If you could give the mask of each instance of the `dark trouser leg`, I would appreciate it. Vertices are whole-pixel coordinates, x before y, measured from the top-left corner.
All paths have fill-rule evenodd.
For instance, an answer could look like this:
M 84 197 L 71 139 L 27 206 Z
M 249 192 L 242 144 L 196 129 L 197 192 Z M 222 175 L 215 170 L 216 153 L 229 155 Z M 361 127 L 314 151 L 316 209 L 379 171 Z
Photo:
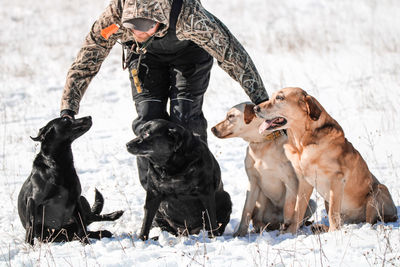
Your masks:
M 199 135 L 203 141 L 207 142 L 207 122 L 202 111 L 203 97 L 208 87 L 213 60 L 211 56 L 207 54 L 202 54 L 203 59 L 201 63 L 195 64 L 189 64 L 177 65 L 171 68 L 171 83 L 176 86 L 171 87 L 170 116 L 170 120 L 179 124 L 190 130 L 195 134 Z
M 144 55 L 139 68 L 139 79 L 141 83 L 142 92 L 138 92 L 133 80 L 132 73 L 130 76 L 133 100 L 135 101 L 135 105 L 138 117 L 133 122 L 132 127 L 135 134 L 138 135 L 138 132 L 142 125 L 151 120 L 156 119 L 164 119 L 168 120 L 169 118 L 166 108 L 169 94 L 168 93 L 170 85 L 169 80 L 169 70 L 168 66 L 157 61 L 150 55 Z

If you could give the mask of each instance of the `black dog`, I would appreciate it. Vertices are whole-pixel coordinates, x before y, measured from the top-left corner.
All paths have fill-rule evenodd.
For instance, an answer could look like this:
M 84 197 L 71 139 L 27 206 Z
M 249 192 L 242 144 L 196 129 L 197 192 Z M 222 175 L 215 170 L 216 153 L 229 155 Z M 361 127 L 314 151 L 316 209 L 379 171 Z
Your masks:
M 31 139 L 41 142 L 41 149 L 34 161 L 32 172 L 21 188 L 18 199 L 18 210 L 21 221 L 26 231 L 25 241 L 33 245 L 35 237 L 44 242 L 53 242 L 70 241 L 77 238 L 84 242 L 88 242 L 88 238 L 112 237 L 111 233 L 107 230 L 94 232 L 87 231 L 87 225 L 95 221 L 112 221 L 121 217 L 124 211 L 118 211 L 100 216 L 103 206 L 104 200 L 101 194 L 96 190 L 94 206 L 90 208 L 88 201 L 81 194 L 81 185 L 73 164 L 71 144 L 74 140 L 89 130 L 92 124 L 91 116 L 73 120 L 65 117 L 55 119 L 39 130 L 38 136 Z
M 143 241 L 147 239 L 151 226 L 157 226 L 176 235 L 181 234 L 197 234 L 204 226 L 213 235 L 222 235 L 229 221 L 232 205 L 229 194 L 223 190 L 219 165 L 205 143 L 189 131 L 174 123 L 161 119 L 147 122 L 140 130 L 139 136 L 128 143 L 127 148 L 129 152 L 139 157 L 138 163 L 140 182 L 147 192 L 144 209 L 144 217 L 140 237 Z

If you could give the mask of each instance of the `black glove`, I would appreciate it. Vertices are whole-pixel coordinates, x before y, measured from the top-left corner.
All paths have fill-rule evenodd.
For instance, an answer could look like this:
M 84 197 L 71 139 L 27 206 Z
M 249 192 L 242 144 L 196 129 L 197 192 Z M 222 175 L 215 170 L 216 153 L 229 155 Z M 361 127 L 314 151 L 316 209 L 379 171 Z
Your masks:
M 72 119 L 76 119 L 73 117 L 75 116 L 75 112 L 69 109 L 63 109 L 62 111 L 61 109 L 60 116 L 61 117 L 68 117 Z

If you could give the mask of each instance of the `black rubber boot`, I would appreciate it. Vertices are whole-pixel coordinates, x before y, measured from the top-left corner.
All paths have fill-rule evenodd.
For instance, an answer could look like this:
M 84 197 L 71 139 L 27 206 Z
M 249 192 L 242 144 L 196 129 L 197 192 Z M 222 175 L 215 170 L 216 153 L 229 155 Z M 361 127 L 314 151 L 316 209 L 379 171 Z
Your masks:
M 181 125 L 187 129 L 192 131 L 194 134 L 199 136 L 201 140 L 207 143 L 207 122 L 201 110 L 201 103 L 197 103 L 202 101 L 202 97 L 196 100 L 186 99 L 175 99 L 171 100 L 170 111 L 171 115 L 170 116 L 170 120 L 176 123 Z

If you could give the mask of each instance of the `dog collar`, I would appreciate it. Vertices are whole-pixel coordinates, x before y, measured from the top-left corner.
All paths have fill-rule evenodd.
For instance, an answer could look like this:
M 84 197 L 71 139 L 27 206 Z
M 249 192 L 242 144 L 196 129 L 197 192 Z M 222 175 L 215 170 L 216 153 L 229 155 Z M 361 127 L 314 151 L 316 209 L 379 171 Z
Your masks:
M 285 134 L 284 130 L 277 130 L 279 131 L 275 131 L 270 134 L 266 136 L 265 135 L 265 140 L 270 141 L 278 138 L 284 135 L 285 135 Z

